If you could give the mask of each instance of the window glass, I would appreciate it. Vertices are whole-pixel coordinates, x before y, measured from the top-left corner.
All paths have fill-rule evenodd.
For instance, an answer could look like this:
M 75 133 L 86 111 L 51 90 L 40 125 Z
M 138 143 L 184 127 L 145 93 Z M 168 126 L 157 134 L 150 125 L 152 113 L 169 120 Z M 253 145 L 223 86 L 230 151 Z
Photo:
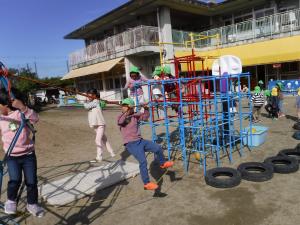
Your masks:
M 291 62 L 287 63 L 282 63 L 281 66 L 281 72 L 284 72 L 282 73 L 286 72 L 286 73 L 290 72 L 294 72 L 298 71 L 299 67 L 298 69 L 298 62 Z
M 122 77 L 121 80 L 121 84 L 123 88 L 126 84 L 126 77 Z
M 112 78 L 108 78 L 110 79 L 106 79 L 106 90 L 110 90 L 114 88 L 113 82 L 114 84 L 114 82 Z
M 298 71 L 298 62 L 291 62 L 290 65 L 290 72 L 293 72 Z
M 115 88 L 121 88 L 120 81 L 120 79 L 119 78 L 115 78 Z
M 265 16 L 269 16 L 274 14 L 274 9 L 270 9 L 265 11 Z
M 275 68 L 274 69 L 273 64 L 268 64 L 267 67 L 267 74 L 270 75 L 272 74 L 276 74 L 277 68 Z
M 100 91 L 104 90 L 103 89 L 103 84 L 102 80 L 95 80 L 95 88 Z

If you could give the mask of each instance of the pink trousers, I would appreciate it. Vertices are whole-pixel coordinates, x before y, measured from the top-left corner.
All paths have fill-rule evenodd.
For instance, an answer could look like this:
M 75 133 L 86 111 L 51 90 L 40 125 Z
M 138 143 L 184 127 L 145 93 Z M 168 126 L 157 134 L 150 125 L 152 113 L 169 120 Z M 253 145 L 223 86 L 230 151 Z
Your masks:
M 103 148 L 106 147 L 107 151 L 112 155 L 110 156 L 114 156 L 114 152 L 111 146 L 111 145 L 107 139 L 106 135 L 105 134 L 105 126 L 99 126 L 94 128 L 96 133 L 96 137 L 95 141 L 97 148 L 97 159 L 102 158 Z

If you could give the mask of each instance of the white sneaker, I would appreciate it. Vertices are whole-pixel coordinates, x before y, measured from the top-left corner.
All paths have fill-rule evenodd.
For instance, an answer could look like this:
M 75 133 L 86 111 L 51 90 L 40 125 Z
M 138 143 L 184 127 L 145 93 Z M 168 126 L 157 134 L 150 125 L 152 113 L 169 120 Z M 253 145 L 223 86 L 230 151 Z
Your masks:
M 39 217 L 43 217 L 44 215 L 44 209 L 37 204 L 27 204 L 26 208 L 28 211 L 29 212 L 34 216 Z
M 101 157 L 97 157 L 95 158 L 96 162 L 101 162 L 103 159 L 102 155 Z
M 6 214 L 11 214 L 9 215 L 13 214 L 16 214 L 17 208 L 16 202 L 14 201 L 8 200 L 5 202 L 4 209 L 4 210 Z

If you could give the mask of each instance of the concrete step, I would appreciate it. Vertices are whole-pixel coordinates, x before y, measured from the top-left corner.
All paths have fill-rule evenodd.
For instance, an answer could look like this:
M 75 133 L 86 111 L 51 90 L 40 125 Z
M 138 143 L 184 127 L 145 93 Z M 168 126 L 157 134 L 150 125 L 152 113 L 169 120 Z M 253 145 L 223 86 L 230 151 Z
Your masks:
M 139 174 L 139 165 L 136 163 L 127 162 L 121 160 L 109 163 L 98 167 L 94 167 L 86 171 L 54 181 L 45 184 L 41 186 L 39 192 L 42 198 L 50 204 L 53 205 L 64 205 L 79 199 L 85 196 L 107 187 L 115 184 L 121 181 Z

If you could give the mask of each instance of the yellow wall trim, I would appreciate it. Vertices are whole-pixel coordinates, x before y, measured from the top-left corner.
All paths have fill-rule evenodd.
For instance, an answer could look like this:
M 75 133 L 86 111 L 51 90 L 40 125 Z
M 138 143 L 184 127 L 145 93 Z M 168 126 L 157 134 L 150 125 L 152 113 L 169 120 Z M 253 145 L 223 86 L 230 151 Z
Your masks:
M 243 66 L 248 66 L 264 64 L 268 64 L 284 62 L 291 61 L 300 61 L 300 35 L 296 36 L 265 41 L 249 44 L 245 44 L 233 47 L 223 48 L 207 51 L 200 52 L 196 52 L 196 55 L 201 56 L 213 56 L 230 55 L 234 55 L 240 58 L 242 62 Z M 179 51 L 174 54 L 178 57 L 191 54 L 191 51 Z M 211 67 L 213 60 L 208 60 L 206 66 Z M 199 70 L 201 69 L 200 63 L 197 63 L 196 69 Z M 182 70 L 186 70 L 185 66 L 183 66 Z

